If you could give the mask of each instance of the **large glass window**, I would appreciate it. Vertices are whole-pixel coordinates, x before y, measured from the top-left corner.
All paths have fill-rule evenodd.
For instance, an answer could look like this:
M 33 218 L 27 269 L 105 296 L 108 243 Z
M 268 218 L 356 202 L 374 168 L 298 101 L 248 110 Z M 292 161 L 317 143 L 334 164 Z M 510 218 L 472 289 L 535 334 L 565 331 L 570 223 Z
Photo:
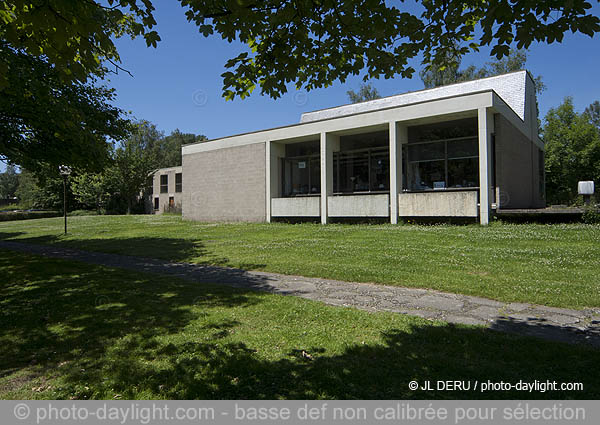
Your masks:
M 370 173 L 370 191 L 385 191 L 389 190 L 390 175 L 389 158 L 389 148 L 378 151 L 372 150 L 370 156 L 371 160 Z
M 321 190 L 320 179 L 320 169 L 319 140 L 295 144 L 286 145 L 286 158 L 282 159 L 282 193 L 283 197 L 298 196 L 319 195 Z
M 478 152 L 478 137 L 465 137 L 461 138 L 428 142 L 410 143 L 402 148 L 405 158 L 406 174 L 405 172 L 406 183 L 403 188 L 412 191 L 427 190 L 440 190 L 450 188 L 471 188 L 478 187 L 479 177 Z
M 293 196 L 315 194 L 320 194 L 320 165 L 319 158 L 304 157 L 291 159 L 287 158 L 283 159 L 283 196 Z
M 364 149 L 355 151 L 334 153 L 334 193 L 370 192 L 389 191 L 389 148 L 374 148 L 372 149 Z

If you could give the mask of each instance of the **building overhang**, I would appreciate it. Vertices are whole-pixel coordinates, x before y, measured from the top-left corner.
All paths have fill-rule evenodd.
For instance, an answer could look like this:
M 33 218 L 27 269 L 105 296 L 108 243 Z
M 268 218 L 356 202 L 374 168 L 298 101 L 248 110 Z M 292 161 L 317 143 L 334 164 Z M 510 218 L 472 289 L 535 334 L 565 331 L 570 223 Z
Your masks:
M 518 129 L 543 150 L 543 145 L 531 125 L 527 125 L 506 103 L 493 89 L 483 91 L 418 102 L 336 117 L 306 122 L 264 130 L 240 134 L 182 146 L 182 154 L 186 155 L 240 146 L 257 143 L 274 142 L 285 144 L 314 140 L 318 140 L 322 132 L 339 135 L 354 134 L 363 132 L 383 130 L 387 129 L 390 122 L 396 122 L 408 125 L 417 125 L 471 117 L 476 117 L 479 108 L 491 108 L 493 112 L 502 114 Z

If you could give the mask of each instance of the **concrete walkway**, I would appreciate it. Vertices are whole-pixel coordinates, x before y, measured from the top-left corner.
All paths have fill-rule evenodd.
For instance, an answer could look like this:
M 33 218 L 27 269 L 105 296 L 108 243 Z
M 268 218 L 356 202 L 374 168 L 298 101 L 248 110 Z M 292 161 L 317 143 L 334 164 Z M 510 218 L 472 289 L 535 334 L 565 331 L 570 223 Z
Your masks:
M 130 270 L 170 275 L 194 282 L 220 284 L 306 298 L 333 305 L 354 307 L 371 311 L 387 311 L 460 324 L 482 325 L 497 330 L 539 337 L 555 341 L 590 344 L 600 348 L 600 308 L 577 310 L 557 308 L 521 303 L 505 303 L 487 299 L 428 290 L 359 283 L 352 283 L 325 279 L 283 275 L 279 274 L 165 261 L 161 260 L 61 248 L 54 246 L 37 245 L 6 241 L 0 241 L 0 248 Z

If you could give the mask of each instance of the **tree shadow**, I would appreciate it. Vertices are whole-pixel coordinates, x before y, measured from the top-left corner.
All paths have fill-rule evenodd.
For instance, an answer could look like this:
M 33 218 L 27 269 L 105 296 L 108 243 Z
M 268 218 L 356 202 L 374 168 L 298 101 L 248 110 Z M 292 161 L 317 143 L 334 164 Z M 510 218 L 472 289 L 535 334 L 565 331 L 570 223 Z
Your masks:
M 572 344 L 584 344 L 596 347 L 600 347 L 600 321 L 593 320 L 583 329 L 568 325 L 562 326 L 557 326 L 545 319 L 534 317 L 526 317 L 521 319 L 510 317 L 503 317 L 496 320 L 491 324 L 490 328 L 494 330 L 522 335 L 529 336 Z
M 149 344 L 158 335 L 177 334 L 193 320 L 199 318 L 199 313 L 190 310 L 220 307 L 227 308 L 254 304 L 257 299 L 240 290 L 202 283 L 196 284 L 165 276 L 156 276 L 140 273 L 134 274 L 76 262 L 52 259 L 0 250 L 0 267 L 3 277 L 0 284 L 0 378 L 20 369 L 32 366 L 45 371 L 73 363 L 80 369 L 100 364 L 112 340 L 123 338 L 140 338 L 132 345 Z M 261 284 L 262 277 L 246 276 L 248 280 L 256 284 Z
M 223 338 L 218 331 L 208 342 L 190 341 L 153 348 L 153 355 L 144 358 L 150 343 L 140 336 L 111 352 L 111 356 L 96 375 L 85 375 L 87 382 L 109 381 L 112 388 L 126 398 L 144 396 L 173 399 L 403 399 L 441 398 L 446 399 L 469 398 L 481 399 L 532 398 L 596 398 L 600 393 L 598 386 L 597 352 L 580 351 L 580 347 L 559 344 L 554 346 L 544 344 L 532 350 L 532 343 L 523 338 L 510 338 L 492 331 L 483 331 L 451 326 L 412 325 L 409 330 L 392 330 L 382 333 L 382 344 L 351 345 L 341 353 L 329 353 L 325 347 L 307 347 L 290 351 L 285 357 L 277 360 L 267 360 L 241 341 L 219 341 Z M 520 391 L 479 391 L 473 382 L 533 382 L 537 381 L 582 382 L 586 392 L 532 392 L 525 395 Z M 440 382 L 454 382 L 458 380 L 471 383 L 469 389 L 447 391 L 438 388 Z M 423 386 L 429 381 L 431 389 L 412 391 L 407 387 L 412 380 Z M 67 382 L 75 384 L 82 381 L 83 376 L 75 374 L 66 377 Z M 147 360 L 160 363 L 160 368 Z
M 214 258 L 204 245 L 201 240 L 192 240 L 180 238 L 148 237 L 106 238 L 89 238 L 65 239 L 60 235 L 50 235 L 16 238 L 24 233 L 12 232 L 10 233 L 0 233 L 0 241 L 14 242 L 28 244 L 53 246 L 57 247 L 115 254 L 130 255 L 141 257 L 163 258 L 173 261 L 182 261 L 199 256 L 206 264 L 214 262 L 225 263 L 223 258 Z
M 169 277 L 130 273 L 78 263 L 0 251 L 0 269 L 6 277 L 0 284 L 0 378 L 24 369 L 55 379 L 52 389 L 38 395 L 49 398 L 290 399 L 334 398 L 338 399 L 469 398 L 597 398 L 600 394 L 600 350 L 505 334 L 481 328 L 428 322 L 420 319 L 406 319 L 406 326 L 382 330 L 378 342 L 363 343 L 339 334 L 344 343 L 340 347 L 323 337 L 320 345 L 289 334 L 287 348 L 277 356 L 261 337 L 236 336 L 243 325 L 252 327 L 252 318 L 274 308 L 271 296 L 245 290 L 189 282 Z M 436 390 L 437 381 L 535 382 L 549 379 L 564 382 L 583 382 L 585 392 L 536 392 L 523 394 L 517 391 L 478 392 L 473 389 L 457 391 Z M 337 316 L 338 308 L 321 306 L 318 315 L 306 315 L 306 327 L 324 327 Z M 422 384 L 430 380 L 433 390 L 409 390 L 408 383 L 414 380 Z M 254 277 L 257 286 L 265 283 L 261 277 Z M 257 327 L 256 333 L 268 331 Z

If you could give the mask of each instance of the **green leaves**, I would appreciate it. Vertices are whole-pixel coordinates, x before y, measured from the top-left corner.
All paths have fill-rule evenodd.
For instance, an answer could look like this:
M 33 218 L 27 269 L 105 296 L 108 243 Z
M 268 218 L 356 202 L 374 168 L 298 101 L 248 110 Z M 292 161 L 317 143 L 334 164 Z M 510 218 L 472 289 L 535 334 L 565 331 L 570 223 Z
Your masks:
M 156 23 L 152 13 L 154 8 L 150 0 L 121 0 L 117 2 L 109 1 L 109 8 L 94 0 L 88 1 L 56 0 L 40 2 L 33 2 L 26 0 L 15 0 L 11 1 L 0 1 L 0 39 L 15 49 L 37 57 L 42 57 L 55 66 L 61 77 L 69 81 L 74 80 L 85 82 L 92 75 L 102 76 L 106 71 L 100 62 L 105 61 L 118 65 L 120 59 L 112 38 L 128 34 L 132 36 L 144 35 L 148 46 L 155 47 L 160 39 L 156 31 L 149 31 Z M 0 75 L 0 88 L 6 85 L 5 73 Z
M 309 90 L 330 85 L 336 80 L 343 81 L 349 76 L 363 72 L 365 81 L 370 78 L 402 76 L 411 77 L 415 71 L 409 62 L 422 54 L 424 64 L 436 69 L 456 67 L 457 61 L 449 63 L 447 58 L 456 58 L 487 45 L 492 45 L 492 55 L 499 59 L 509 56 L 512 46 L 527 48 L 533 42 L 560 43 L 566 31 L 581 32 L 591 36 L 600 31 L 600 19 L 588 12 L 590 5 L 586 0 L 553 0 L 542 2 L 531 0 L 472 0 L 466 1 L 422 0 L 423 12 L 419 17 L 400 5 L 389 5 L 383 0 L 350 1 L 332 0 L 317 2 L 302 0 L 273 0 L 261 3 L 226 1 L 216 3 L 203 0 L 181 0 L 189 20 L 195 22 L 203 35 L 219 34 L 228 41 L 251 42 L 252 62 L 241 55 L 226 62 L 228 71 L 223 74 L 223 93 L 229 99 L 248 96 L 256 86 L 261 94 L 276 98 L 287 92 L 287 83 L 293 82 L 295 87 Z
M 199 32 L 206 37 L 218 34 L 224 40 L 246 44 L 250 52 L 230 59 L 223 74 L 223 95 L 228 98 L 247 96 L 258 87 L 261 94 L 276 98 L 286 93 L 289 83 L 306 90 L 327 86 L 362 72 L 365 80 L 378 77 L 391 78 L 397 75 L 410 78 L 415 72 L 411 62 L 422 54 L 424 64 L 434 68 L 451 67 L 457 63 L 448 63 L 448 58 L 460 57 L 483 46 L 491 46 L 493 55 L 499 60 L 508 55 L 511 47 L 526 48 L 534 42 L 552 43 L 562 41 L 565 32 L 581 33 L 592 36 L 600 31 L 600 19 L 590 11 L 591 5 L 587 0 L 466 0 L 421 0 L 422 12 L 418 15 L 402 3 L 395 5 L 383 0 L 270 0 L 259 2 L 244 0 L 180 0 L 188 20 L 198 26 Z M 42 56 L 55 67 L 65 80 L 85 81 L 91 76 L 102 76 L 107 72 L 106 63 L 116 67 L 121 61 L 112 39 L 123 35 L 143 36 L 148 46 L 156 47 L 161 38 L 155 30 L 154 8 L 152 0 L 107 0 L 109 8 L 96 1 L 53 0 L 34 4 L 26 0 L 0 1 L 0 37 L 12 48 L 34 56 Z M 5 71 L 0 76 L 0 90 L 6 86 Z M 7 68 L 0 62 L 0 72 Z
M 547 198 L 552 203 L 571 203 L 575 201 L 577 196 L 577 182 L 581 180 L 589 180 L 600 181 L 600 129 L 596 126 L 595 117 L 593 112 L 598 102 L 589 106 L 583 114 L 575 112 L 572 99 L 568 97 L 558 107 L 550 109 L 546 116 L 542 134 L 545 145 Z
M 123 117 L 123 111 L 110 105 L 113 98 L 113 90 L 75 81 L 65 81 L 64 72 L 60 72 L 53 66 L 40 59 L 14 50 L 0 42 L 0 62 L 6 65 L 9 71 L 4 76 L 7 83 L 0 96 L 0 157 L 20 165 L 32 171 L 37 171 L 45 167 L 55 167 L 61 164 L 67 164 L 85 169 L 100 169 L 107 159 L 110 146 L 109 139 L 118 140 L 126 137 L 129 131 L 129 121 Z M 67 70 L 77 72 L 82 71 L 74 65 Z

